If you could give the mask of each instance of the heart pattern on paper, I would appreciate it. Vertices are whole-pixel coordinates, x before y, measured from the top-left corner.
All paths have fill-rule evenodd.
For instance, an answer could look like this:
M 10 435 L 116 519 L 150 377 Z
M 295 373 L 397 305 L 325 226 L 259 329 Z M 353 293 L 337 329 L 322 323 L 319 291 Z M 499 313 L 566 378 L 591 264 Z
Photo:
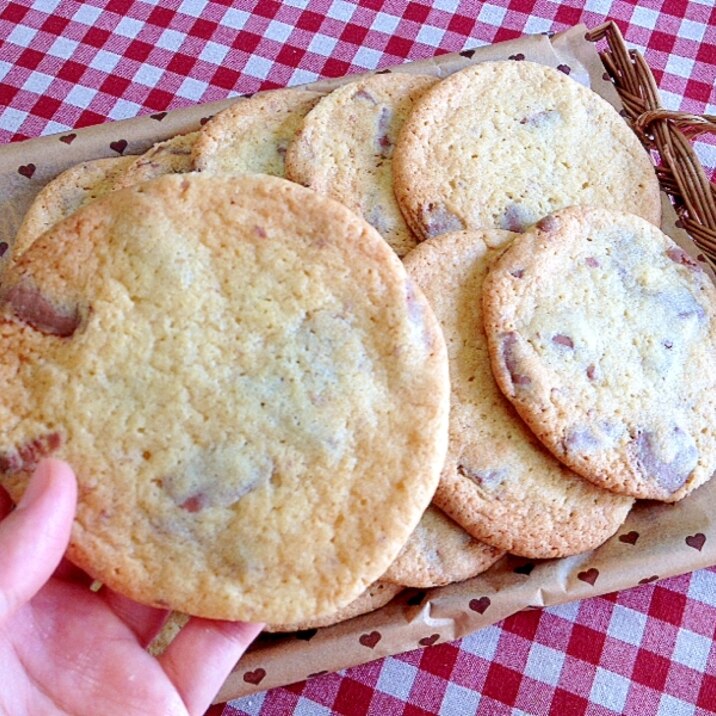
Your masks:
M 69 133 L 71 134 L 61 135 L 58 140 L 68 145 L 72 144 L 77 135 L 74 133 Z
M 117 140 L 110 143 L 109 145 L 112 150 L 121 155 L 126 149 L 129 143 L 124 139 L 120 139 L 122 140 Z
M 639 533 L 633 530 L 625 534 L 620 535 L 618 538 L 620 542 L 633 545 L 636 543 L 639 537 Z
M 594 586 L 595 583 L 599 575 L 599 571 L 595 568 L 591 568 L 589 569 L 578 573 L 577 578 L 582 581 Z
M 425 647 L 434 645 L 441 635 L 437 634 L 433 634 L 429 636 L 421 638 L 419 641 L 420 645 Z
M 525 59 L 525 55 L 522 53 L 518 53 L 509 56 L 508 59 L 518 61 L 522 61 Z
M 702 549 L 706 541 L 706 536 L 702 533 L 696 533 L 696 534 L 688 536 L 685 539 L 686 544 L 691 547 L 699 551 Z
M 246 672 L 243 676 L 243 680 L 248 683 L 255 685 L 257 685 L 264 679 L 266 675 L 266 671 L 262 668 L 258 668 L 253 671 Z
M 565 64 L 561 64 L 557 66 L 557 69 L 565 74 L 569 75 L 571 72 L 571 67 Z
M 17 170 L 19 174 L 29 179 L 32 177 L 36 170 L 36 165 L 32 163 L 27 163 L 29 164 L 20 166 Z
M 367 634 L 362 634 L 359 638 L 359 643 L 364 646 L 373 649 L 378 643 L 381 640 L 382 636 L 379 631 L 373 631 Z
M 477 599 L 471 599 L 468 605 L 471 610 L 476 612 L 480 614 L 484 614 L 486 610 L 487 610 L 491 603 L 490 598 L 484 596 Z
M 167 112 L 160 112 L 158 113 L 152 114 L 151 113 L 150 118 L 155 120 L 157 121 L 161 121 L 167 116 Z
M 653 575 L 642 579 L 637 582 L 641 585 L 642 585 L 655 581 L 659 579 L 659 575 Z
M 0 242 L 0 258 L 5 254 L 9 247 L 9 245 L 5 242 Z

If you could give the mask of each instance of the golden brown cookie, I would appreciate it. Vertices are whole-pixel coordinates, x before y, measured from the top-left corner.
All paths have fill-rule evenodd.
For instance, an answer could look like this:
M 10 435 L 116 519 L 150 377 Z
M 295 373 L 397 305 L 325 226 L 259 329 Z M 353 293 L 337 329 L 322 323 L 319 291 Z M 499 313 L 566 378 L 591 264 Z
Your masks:
M 29 208 L 17 233 L 12 248 L 12 256 L 14 260 L 23 253 L 37 237 L 56 223 L 91 201 L 111 191 L 117 175 L 134 162 L 135 156 L 105 158 L 82 162 L 64 171 L 43 187 Z
M 149 150 L 121 169 L 114 178 L 112 184 L 112 190 L 124 188 L 168 174 L 185 173 L 193 171 L 192 149 L 200 132 L 192 132 L 186 134 L 178 135 L 167 140 L 154 144 Z
M 441 325 L 448 348 L 451 379 L 450 439 L 447 457 L 434 503 L 477 539 L 515 554 L 533 558 L 545 558 L 569 555 L 596 547 L 614 533 L 624 520 L 634 500 L 598 488 L 560 464 L 538 441 L 502 394 L 493 378 L 482 321 L 480 298 L 488 266 L 515 236 L 499 229 L 445 235 L 422 243 L 404 259 L 407 271 L 427 296 Z
M 387 604 L 405 588 L 401 586 L 380 580 L 370 586 L 351 603 L 332 614 L 324 617 L 292 624 L 281 624 L 267 625 L 264 631 L 272 633 L 292 632 L 329 626 L 363 615 L 381 608 Z
M 404 220 L 394 195 L 392 161 L 394 147 L 400 128 L 417 100 L 437 81 L 434 77 L 396 73 L 367 76 L 339 88 L 322 99 L 306 117 L 296 138 L 289 147 L 286 157 L 286 177 L 339 200 L 371 223 L 400 256 L 404 255 L 418 242 Z
M 702 268 L 656 227 L 638 217 L 614 211 L 571 208 L 545 218 L 532 231 L 517 239 L 496 263 L 485 283 L 484 304 L 485 325 L 493 370 L 501 389 L 542 441 L 561 460 L 594 483 L 626 495 L 675 502 L 712 477 L 716 464 L 716 289 Z
M 239 101 L 216 115 L 202 127 L 193 152 L 194 165 L 198 171 L 232 175 L 260 173 L 283 177 L 286 151 L 306 115 L 321 97 L 321 93 L 295 89 L 284 89 L 261 93 Z
M 0 482 L 19 498 L 30 471 L 44 453 L 67 459 L 78 473 L 80 497 L 68 556 L 109 587 L 136 600 L 210 618 L 287 623 L 322 617 L 346 606 L 387 570 L 433 497 L 446 447 L 449 388 L 444 341 L 427 302 L 406 276 L 403 265 L 371 226 L 336 202 L 287 181 L 271 177 L 217 177 L 192 174 L 167 176 L 101 197 L 39 238 L 5 277 L 0 322 L 4 349 L 0 359 Z
M 436 507 L 430 506 L 426 511 L 416 529 L 402 549 L 397 558 L 383 576 L 382 580 L 407 587 L 428 588 L 466 580 L 486 570 L 502 556 L 504 552 L 474 539 L 463 529 Z
M 658 182 L 649 156 L 638 139 L 614 108 L 598 95 L 556 69 L 525 61 L 503 61 L 475 64 L 444 79 L 421 98 L 402 129 L 394 154 L 395 193 L 412 231 L 422 238 L 465 229 L 492 228 L 520 231 L 552 211 L 574 204 L 621 208 L 636 213 L 658 226 L 661 214 Z

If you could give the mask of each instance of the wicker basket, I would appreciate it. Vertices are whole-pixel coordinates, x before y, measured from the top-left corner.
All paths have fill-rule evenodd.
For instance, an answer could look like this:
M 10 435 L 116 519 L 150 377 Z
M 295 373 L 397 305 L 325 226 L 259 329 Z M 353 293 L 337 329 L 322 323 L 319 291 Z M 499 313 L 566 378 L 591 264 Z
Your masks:
M 716 117 L 707 115 L 700 116 L 666 110 L 662 108 L 657 87 L 650 69 L 638 51 L 628 49 L 618 26 L 612 20 L 588 32 L 586 38 L 595 43 L 605 38 L 608 48 L 599 55 L 620 96 L 629 122 L 644 145 L 651 153 L 661 187 L 673 204 L 681 224 L 712 266 L 716 268 L 716 185 L 710 182 L 689 140 L 703 133 L 716 133 Z

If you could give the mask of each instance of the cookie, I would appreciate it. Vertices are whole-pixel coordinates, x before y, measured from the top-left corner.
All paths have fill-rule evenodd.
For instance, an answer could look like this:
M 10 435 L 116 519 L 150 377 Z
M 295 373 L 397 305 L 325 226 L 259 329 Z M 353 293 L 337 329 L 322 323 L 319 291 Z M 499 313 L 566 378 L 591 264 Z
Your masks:
M 17 233 L 11 250 L 13 259 L 21 255 L 34 241 L 41 234 L 59 221 L 94 199 L 112 190 L 114 178 L 137 158 L 131 156 L 106 158 L 82 162 L 62 172 L 42 188 L 28 210 Z
M 288 149 L 286 157 L 286 176 L 290 179 L 337 199 L 370 222 L 401 257 L 418 243 L 407 225 L 397 204 L 393 190 L 393 151 L 399 130 L 416 101 L 437 81 L 435 77 L 393 73 L 365 77 L 337 89 L 321 100 L 305 119 L 299 133 Z
M 502 394 L 493 377 L 482 322 L 480 297 L 489 265 L 516 235 L 500 230 L 452 233 L 422 243 L 404 259 L 407 271 L 427 296 L 441 325 L 448 348 L 451 379 L 450 435 L 448 453 L 434 503 L 477 539 L 514 554 L 534 558 L 559 557 L 588 550 L 602 543 L 621 526 L 633 502 L 632 498 L 617 495 L 597 487 L 566 468 L 543 447 Z
M 232 175 L 260 173 L 283 177 L 286 151 L 306 115 L 321 97 L 321 93 L 306 90 L 286 89 L 257 94 L 247 100 L 241 100 L 216 115 L 202 127 L 193 151 L 193 162 L 198 171 Z
M 492 228 L 520 231 L 553 211 L 575 204 L 620 208 L 640 215 L 658 226 L 661 213 L 658 181 L 648 154 L 627 124 L 607 101 L 558 70 L 530 62 L 503 61 L 479 63 L 451 75 L 426 93 L 404 124 L 394 153 L 395 194 L 414 233 L 423 238 L 465 229 Z
M 0 427 L 0 481 L 17 498 L 39 457 L 51 453 L 69 461 L 78 472 L 80 498 L 69 553 L 71 559 L 105 585 L 138 601 L 210 618 L 287 623 L 320 617 L 346 606 L 386 571 L 418 523 L 435 490 L 446 447 L 449 389 L 445 345 L 432 312 L 397 258 L 373 228 L 338 203 L 285 180 L 271 177 L 218 177 L 193 174 L 167 176 L 101 197 L 43 235 L 9 272 L 3 286 Z
M 676 502 L 710 478 L 716 468 L 716 308 L 716 289 L 701 267 L 657 228 L 636 216 L 613 211 L 572 208 L 547 217 L 510 247 L 493 268 L 485 283 L 484 316 L 493 370 L 500 387 L 545 445 L 562 461 L 595 484 L 639 498 Z
M 199 134 L 198 131 L 176 136 L 164 141 L 156 143 L 145 153 L 135 158 L 133 162 L 122 168 L 114 178 L 112 184 L 112 190 L 124 188 L 168 174 L 185 173 L 193 171 L 192 149 Z
M 500 558 L 504 553 L 494 547 L 478 542 L 437 508 L 431 506 L 426 511 L 416 529 L 391 566 L 383 576 L 382 580 L 407 587 L 428 588 L 466 580 L 486 570 Z
M 279 633 L 292 632 L 325 627 L 333 625 L 374 611 L 386 605 L 403 590 L 402 586 L 379 580 L 370 586 L 358 597 L 351 603 L 332 614 L 325 617 L 292 624 L 281 624 L 267 625 L 263 631 L 271 633 Z

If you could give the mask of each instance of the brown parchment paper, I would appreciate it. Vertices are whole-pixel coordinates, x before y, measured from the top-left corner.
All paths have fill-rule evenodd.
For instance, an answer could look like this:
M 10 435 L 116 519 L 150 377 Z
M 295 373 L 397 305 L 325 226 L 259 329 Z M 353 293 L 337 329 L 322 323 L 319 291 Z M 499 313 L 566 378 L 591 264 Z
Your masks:
M 712 513 L 716 500 L 716 481 L 712 480 L 676 505 L 638 502 L 622 528 L 598 549 L 566 559 L 537 561 L 507 556 L 482 575 L 468 581 L 426 591 L 407 590 L 379 611 L 331 627 L 288 635 L 262 635 L 236 666 L 214 701 L 221 702 L 257 691 L 301 681 L 312 675 L 338 670 L 386 656 L 459 638 L 521 610 L 549 606 L 619 590 L 716 564 L 716 541 Z M 77 130 L 0 147 L 0 241 L 11 245 L 26 209 L 43 185 L 66 168 L 87 159 L 140 153 L 157 141 L 199 128 L 207 118 L 237 100 L 234 99 Z M 390 71 L 429 74 L 442 77 L 476 62 L 498 59 L 530 60 L 561 69 L 621 109 L 619 98 L 605 72 L 594 46 L 583 38 L 587 28 L 581 25 L 551 38 L 540 35 L 394 67 Z M 676 217 L 667 198 L 663 195 L 664 217 L 662 229 L 694 257 L 698 254 L 686 234 L 675 226 Z M 354 77 L 317 82 L 308 87 L 327 92 Z M 9 252 L 0 261 L 0 275 Z

